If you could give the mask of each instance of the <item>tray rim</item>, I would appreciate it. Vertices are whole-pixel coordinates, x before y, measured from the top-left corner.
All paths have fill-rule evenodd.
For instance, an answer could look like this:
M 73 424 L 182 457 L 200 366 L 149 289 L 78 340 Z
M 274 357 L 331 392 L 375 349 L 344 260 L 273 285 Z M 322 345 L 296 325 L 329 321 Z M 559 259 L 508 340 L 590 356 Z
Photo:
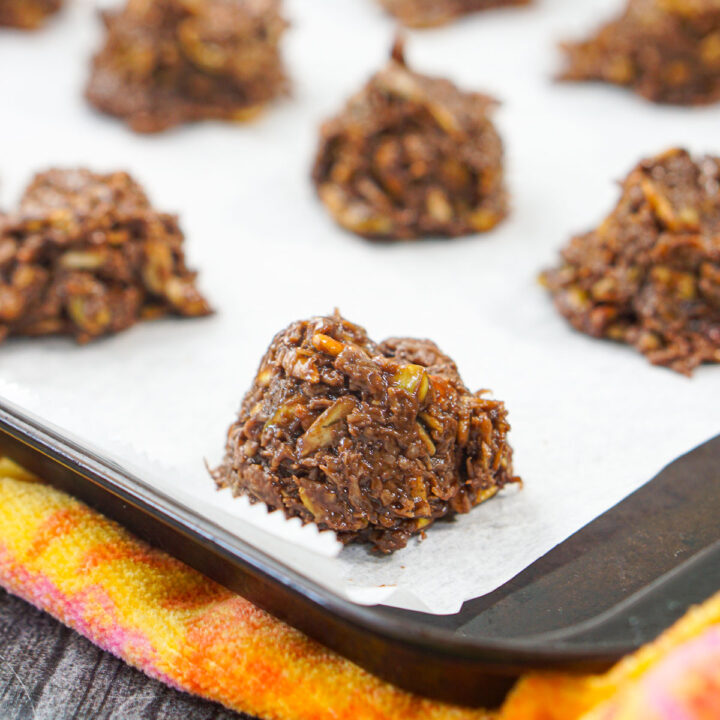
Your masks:
M 552 644 L 512 638 L 502 639 L 489 638 L 481 643 L 467 636 L 459 636 L 451 631 L 429 627 L 410 619 L 391 620 L 376 616 L 367 606 L 356 603 L 316 583 L 259 548 L 236 536 L 177 500 L 147 483 L 98 451 L 84 447 L 81 442 L 0 396 L 0 431 L 107 492 L 168 524 L 230 560 L 253 569 L 343 620 L 363 629 L 371 629 L 379 635 L 427 650 L 451 654 L 457 658 L 511 666 L 514 673 L 517 667 L 528 669 L 558 665 L 566 667 L 604 664 L 627 652 L 628 646 L 609 646 L 599 653 L 596 646 L 557 647 Z

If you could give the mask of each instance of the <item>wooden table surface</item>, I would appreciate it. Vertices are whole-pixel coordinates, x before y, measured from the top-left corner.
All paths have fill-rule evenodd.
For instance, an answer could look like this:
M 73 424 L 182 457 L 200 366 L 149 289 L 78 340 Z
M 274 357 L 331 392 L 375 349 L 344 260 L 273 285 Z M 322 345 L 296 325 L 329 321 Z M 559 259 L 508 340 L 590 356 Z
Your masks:
M 248 716 L 233 713 L 214 703 L 206 702 L 177 691 L 149 678 L 111 655 L 97 648 L 84 638 L 47 615 L 0 589 L 0 719 L 5 720 L 63 720 L 72 718 L 100 720 L 108 718 L 119 720 L 249 720 Z

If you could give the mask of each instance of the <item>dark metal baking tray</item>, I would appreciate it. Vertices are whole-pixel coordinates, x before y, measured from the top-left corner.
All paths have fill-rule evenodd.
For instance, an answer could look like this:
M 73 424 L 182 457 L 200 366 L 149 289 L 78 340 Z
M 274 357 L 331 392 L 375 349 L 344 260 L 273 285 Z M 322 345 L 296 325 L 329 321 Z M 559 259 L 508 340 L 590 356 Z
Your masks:
M 465 603 L 458 615 L 438 616 L 383 607 L 360 606 L 339 597 L 155 489 L 112 462 L 0 398 L 0 451 L 125 526 L 140 537 L 173 555 L 377 675 L 422 695 L 468 705 L 497 705 L 520 673 L 533 669 L 600 671 L 627 653 L 657 636 L 687 609 L 720 589 L 720 435 L 675 461 L 642 488 L 565 541 L 497 591 Z M 482 549 L 468 548 L 476 556 Z

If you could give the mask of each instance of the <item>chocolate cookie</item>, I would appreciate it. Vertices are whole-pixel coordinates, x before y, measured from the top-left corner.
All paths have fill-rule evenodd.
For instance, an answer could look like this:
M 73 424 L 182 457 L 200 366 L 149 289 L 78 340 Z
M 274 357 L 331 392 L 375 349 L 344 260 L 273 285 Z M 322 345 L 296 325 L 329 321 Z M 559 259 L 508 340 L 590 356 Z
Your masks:
M 432 78 L 412 72 L 405 63 L 401 43 L 396 43 L 390 63 L 374 76 L 360 92 L 351 98 L 342 112 L 323 125 L 313 175 L 319 196 L 337 222 L 345 228 L 365 237 L 379 239 L 408 239 L 426 236 L 456 236 L 490 230 L 506 216 L 508 203 L 503 180 L 503 151 L 501 139 L 489 117 L 496 103 L 485 95 L 463 92 L 447 80 Z
M 429 27 L 444 24 L 460 16 L 496 7 L 528 4 L 533 0 L 380 0 L 383 6 L 403 24 L 410 27 Z
M 107 35 L 104 47 L 94 58 L 91 77 L 86 93 L 90 102 L 103 112 L 122 118 L 137 132 L 158 132 L 178 124 L 202 120 L 245 120 L 255 115 L 266 104 L 287 90 L 287 82 L 280 52 L 280 42 L 287 24 L 280 14 L 281 0 L 129 0 L 123 10 L 103 14 Z
M 385 554 L 405 546 L 412 535 L 423 531 L 437 519 L 465 512 L 496 494 L 506 484 L 519 481 L 513 474 L 506 409 L 502 402 L 485 397 L 485 391 L 470 393 L 463 383 L 454 362 L 428 340 L 391 339 L 376 345 L 362 328 L 337 315 L 294 323 L 274 337 L 228 436 L 224 463 L 213 473 L 218 486 L 266 503 L 269 507 L 337 532 L 343 542 L 369 542 Z
M 720 158 L 708 157 L 693 160 L 685 150 L 674 149 L 639 164 L 623 183 L 620 201 L 614 210 L 596 230 L 573 238 L 562 252 L 562 264 L 544 274 L 544 280 L 553 295 L 556 306 L 575 328 L 594 337 L 607 338 L 633 345 L 652 362 L 688 375 L 702 363 L 720 361 Z
M 0 0 L 0 26 L 13 27 L 23 29 L 34 29 L 42 25 L 47 19 L 61 8 L 63 0 Z
M 720 4 L 715 0 L 630 0 L 621 16 L 600 28 L 593 37 L 583 42 L 565 44 L 568 64 L 560 78 L 573 81 L 598 80 L 628 87 L 653 102 L 689 105 L 717 102 L 720 98 Z
M 183 251 L 183 236 L 175 216 L 160 213 L 153 209 L 141 187 L 123 171 L 101 176 L 79 168 L 75 170 L 53 170 L 37 175 L 26 191 L 17 212 L 0 217 L 0 341 L 9 335 L 70 334 L 81 344 L 99 336 L 124 330 L 139 320 L 171 313 L 186 316 L 206 316 L 211 309 L 195 287 L 195 274 L 186 268 Z

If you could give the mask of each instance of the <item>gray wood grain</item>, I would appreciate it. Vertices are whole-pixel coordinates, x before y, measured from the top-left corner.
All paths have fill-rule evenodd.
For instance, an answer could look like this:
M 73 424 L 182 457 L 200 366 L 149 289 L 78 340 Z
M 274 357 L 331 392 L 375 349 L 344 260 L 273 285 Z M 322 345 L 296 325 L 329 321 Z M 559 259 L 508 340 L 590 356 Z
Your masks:
M 237 720 L 248 717 L 233 713 L 216 704 L 198 699 L 172 689 L 150 678 L 96 647 L 84 638 L 47 615 L 0 589 L 0 719 L 5 720 L 57 720 L 90 718 L 120 720 Z

